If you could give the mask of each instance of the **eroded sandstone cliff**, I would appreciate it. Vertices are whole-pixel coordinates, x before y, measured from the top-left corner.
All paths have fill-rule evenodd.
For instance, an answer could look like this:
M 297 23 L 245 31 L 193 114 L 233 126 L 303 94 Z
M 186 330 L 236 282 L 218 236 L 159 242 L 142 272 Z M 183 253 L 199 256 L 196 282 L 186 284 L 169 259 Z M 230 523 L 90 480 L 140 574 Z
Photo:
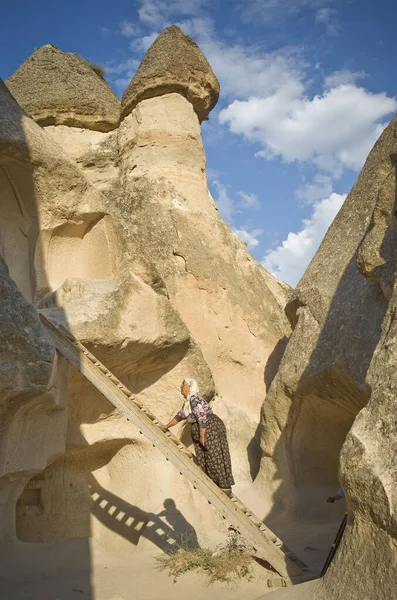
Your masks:
M 7 83 L 20 103 L 42 127 L 26 117 L 27 141 L 36 184 L 37 233 L 34 243 L 34 291 L 30 298 L 48 317 L 67 326 L 86 345 L 164 422 L 180 408 L 179 385 L 184 376 L 195 376 L 205 397 L 214 400 L 214 410 L 224 418 L 228 427 L 236 480 L 250 482 L 260 462 L 256 433 L 260 408 L 266 393 L 265 366 L 276 344 L 290 332 L 282 310 L 289 291 L 254 261 L 245 246 L 221 220 L 208 189 L 200 124 L 218 99 L 218 82 L 196 44 L 175 26 L 162 33 L 148 52 L 125 94 L 120 108 L 103 81 L 95 82 L 90 99 L 87 84 L 71 98 L 68 83 L 81 60 L 49 46 L 39 49 Z M 40 511 L 18 504 L 17 521 L 19 538 L 28 541 L 53 541 L 73 537 L 95 536 L 108 550 L 127 554 L 138 544 L 166 544 L 158 532 L 158 519 L 168 498 L 176 501 L 169 517 L 171 523 L 182 515 L 196 527 L 199 539 L 207 541 L 225 530 L 213 511 L 172 468 L 83 377 L 72 369 L 69 374 L 68 415 L 65 452 L 43 472 L 37 485 Z M 43 77 L 41 86 L 31 89 L 32 68 L 41 74 L 43 67 L 55 80 L 63 69 L 49 119 L 43 116 L 48 104 L 46 90 L 51 81 Z M 79 71 L 93 82 L 98 77 L 88 65 Z M 32 268 L 32 255 L 23 254 L 28 270 Z M 15 261 L 10 257 L 10 271 L 15 270 Z
M 294 498 L 302 498 L 307 481 L 323 489 L 323 499 L 327 491 L 323 487 L 332 473 L 336 476 L 339 464 L 339 478 L 346 495 L 348 517 L 346 529 L 334 560 L 322 579 L 288 590 L 275 592 L 270 598 L 305 600 L 338 600 L 345 595 L 355 600 L 389 600 L 395 596 L 395 571 L 397 562 L 396 493 L 397 486 L 396 369 L 396 268 L 397 230 L 396 207 L 397 189 L 395 160 L 397 121 L 395 117 L 374 146 L 353 189 L 297 288 L 287 310 L 296 326 L 268 399 L 273 411 L 276 397 L 286 414 L 276 435 L 264 434 L 264 444 L 273 460 L 279 458 L 279 479 Z M 295 354 L 307 344 L 310 350 L 301 364 L 297 362 Z M 322 439 L 316 433 L 308 438 L 309 427 L 322 432 Z M 263 413 L 267 423 L 271 419 L 269 410 L 265 407 Z M 298 372 L 293 378 L 288 375 L 298 366 Z M 303 513 L 302 502 L 298 502 L 298 510 Z M 313 510 L 313 504 L 307 502 L 308 511 Z M 306 406 L 312 410 L 310 420 Z M 341 431 L 338 423 L 345 423 Z M 288 399 L 282 390 L 288 390 Z

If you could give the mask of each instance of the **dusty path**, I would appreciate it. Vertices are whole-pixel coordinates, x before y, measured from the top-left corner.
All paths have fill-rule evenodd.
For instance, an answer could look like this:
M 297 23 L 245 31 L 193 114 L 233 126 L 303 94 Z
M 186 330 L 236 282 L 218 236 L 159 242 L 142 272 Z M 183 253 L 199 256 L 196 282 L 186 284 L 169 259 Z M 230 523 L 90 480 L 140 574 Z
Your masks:
M 252 581 L 242 580 L 238 586 L 232 587 L 222 583 L 208 584 L 208 578 L 203 574 L 186 573 L 175 584 L 167 572 L 159 570 L 156 558 L 162 551 L 145 539 L 134 552 L 126 556 L 114 556 L 106 552 L 98 542 L 92 539 L 76 539 L 50 544 L 31 544 L 19 542 L 14 544 L 0 546 L 0 597 L 9 600 L 158 600 L 201 600 L 205 597 L 214 600 L 254 600 L 275 590 L 267 587 L 267 579 L 275 575 L 254 563 Z M 295 523 L 265 504 L 264 500 L 256 494 L 251 485 L 237 490 L 241 499 L 281 537 L 304 561 L 315 572 L 320 572 L 344 511 L 344 504 L 325 508 L 323 517 Z M 314 593 L 316 584 L 305 587 L 299 586 L 299 593 Z
M 209 585 L 205 575 L 193 574 L 185 574 L 175 584 L 166 572 L 159 572 L 155 558 L 156 550 L 135 553 L 129 556 L 118 557 L 110 556 L 93 540 L 70 540 L 65 542 L 50 544 L 21 544 L 1 548 L 0 563 L 0 597 L 9 600 L 184 600 L 201 600 L 205 597 L 214 600 L 254 600 L 269 591 L 266 581 L 269 573 L 261 567 L 254 565 L 254 580 L 250 582 L 243 581 L 236 588 L 219 583 Z

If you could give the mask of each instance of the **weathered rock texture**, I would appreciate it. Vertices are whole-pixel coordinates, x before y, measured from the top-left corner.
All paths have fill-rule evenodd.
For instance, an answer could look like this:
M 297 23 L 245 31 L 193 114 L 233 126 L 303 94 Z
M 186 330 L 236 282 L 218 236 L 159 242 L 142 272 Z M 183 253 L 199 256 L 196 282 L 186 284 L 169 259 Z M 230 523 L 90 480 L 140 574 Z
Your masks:
M 116 95 L 103 78 L 96 74 L 89 64 L 76 54 L 62 52 L 50 43 L 36 50 L 6 82 L 8 87 L 23 109 L 41 125 L 64 125 L 87 128 L 97 131 L 110 131 L 118 126 L 120 112 L 120 103 Z
M 123 98 L 122 119 L 118 128 L 118 107 L 103 82 L 95 80 L 105 96 L 96 93 L 92 71 L 82 70 L 81 107 L 73 68 L 63 68 L 62 84 L 47 111 L 47 78 L 41 87 L 27 84 L 35 67 L 28 61 L 8 83 L 21 104 L 43 127 L 24 114 L 2 84 L 0 88 L 0 250 L 8 269 L 0 263 L 2 349 L 0 353 L 1 426 L 0 467 L 1 539 L 15 537 L 15 503 L 20 494 L 16 517 L 18 538 L 31 542 L 93 536 L 108 550 L 118 555 L 153 544 L 167 550 L 176 545 L 213 542 L 225 529 L 207 504 L 126 420 L 75 370 L 70 371 L 66 424 L 64 373 L 41 326 L 32 302 L 56 322 L 62 322 L 165 422 L 180 408 L 179 384 L 184 377 L 192 375 L 227 425 L 236 480 L 247 483 L 260 471 L 255 483 L 262 496 L 296 516 L 314 515 L 338 484 L 338 457 L 342 446 L 340 478 L 348 499 L 349 525 L 336 559 L 323 580 L 284 592 L 292 597 L 338 600 L 342 596 L 388 600 L 393 597 L 396 555 L 395 491 L 396 487 L 395 375 L 396 251 L 396 119 L 382 134 L 349 196 L 308 269 L 293 294 L 261 268 L 219 217 L 207 187 L 200 123 L 217 101 L 217 80 L 197 46 L 176 27 L 170 27 L 154 42 Z M 39 84 L 43 65 L 80 65 L 80 59 L 47 46 L 36 52 Z M 258 445 L 258 415 L 269 385 L 262 411 L 262 462 Z M 190 437 L 179 428 L 186 444 Z
M 324 499 L 338 484 L 339 451 L 357 414 L 367 404 L 370 389 L 366 380 L 369 365 L 381 334 L 381 328 L 388 303 L 382 288 L 389 299 L 394 277 L 395 262 L 391 261 L 386 268 L 382 268 L 385 252 L 391 254 L 395 245 L 394 231 L 384 236 L 382 228 L 389 219 L 395 200 L 395 185 L 396 122 L 395 118 L 374 146 L 358 179 L 287 305 L 286 312 L 294 329 L 279 369 L 263 407 L 263 427 L 262 448 L 265 457 L 261 465 L 261 485 L 265 481 L 273 487 L 275 500 L 304 514 L 322 507 Z M 305 499 L 309 490 L 313 506 Z
M 227 423 L 236 480 L 250 482 L 259 468 L 259 450 L 256 432 L 261 406 L 274 364 L 264 368 L 276 344 L 289 333 L 289 324 L 282 311 L 290 289 L 276 281 L 253 260 L 242 241 L 221 221 L 208 189 L 199 123 L 217 101 L 217 81 L 199 48 L 176 27 L 167 29 L 148 53 L 137 76 L 137 87 L 128 88 L 124 101 L 124 117 L 117 131 L 92 131 L 90 120 L 49 122 L 36 117 L 42 128 L 24 115 L 27 157 L 36 196 L 37 224 L 31 252 L 21 251 L 26 275 L 18 275 L 10 240 L 7 246 L 10 271 L 23 286 L 28 272 L 33 283 L 29 298 L 55 322 L 62 322 L 98 356 L 162 421 L 168 421 L 181 407 L 180 382 L 187 375 L 198 379 L 202 393 L 210 401 L 215 395 L 214 409 Z M 163 548 L 182 541 L 181 536 L 209 544 L 226 530 L 210 507 L 123 417 L 78 372 L 71 370 L 69 379 L 67 444 L 65 453 L 40 474 L 41 510 L 32 511 L 21 501 L 17 513 L 18 536 L 24 541 L 51 541 L 93 535 L 112 553 L 129 553 L 137 545 L 156 544 Z M 43 101 L 40 88 L 31 91 L 38 106 Z M 19 99 L 18 88 L 14 88 L 17 100 L 28 103 L 27 88 Z M 189 435 L 179 428 L 185 442 L 189 444 Z M 66 104 L 62 92 L 58 106 Z
M 182 96 L 176 93 L 141 101 L 136 109 L 121 122 L 119 133 L 120 175 L 121 194 L 138 255 L 140 240 L 145 240 L 145 249 L 155 264 L 179 313 L 199 345 L 214 377 L 219 398 L 215 408 L 228 422 L 236 472 L 245 478 L 254 460 L 247 452 L 256 427 L 260 403 L 265 394 L 264 372 L 267 359 L 278 340 L 289 330 L 282 314 L 282 306 L 287 290 L 277 283 L 279 296 L 274 295 L 269 282 L 271 278 L 252 258 L 239 238 L 235 236 L 218 216 L 216 207 L 208 191 L 205 169 L 205 156 L 201 139 L 198 119 L 190 103 Z
M 164 30 L 148 50 L 138 70 L 124 94 L 122 104 L 122 115 L 124 119 L 136 106 L 142 100 L 175 92 L 185 97 L 194 107 L 200 121 L 207 119 L 209 113 L 216 104 L 219 96 L 219 83 L 208 62 L 193 39 L 183 33 L 178 26 L 172 25 Z
M 397 497 L 397 443 L 396 410 L 397 378 L 395 366 L 397 358 L 397 333 L 396 322 L 397 300 L 397 284 L 395 276 L 397 220 L 395 216 L 397 190 L 394 159 L 396 148 L 397 117 L 395 118 L 383 134 L 372 151 L 352 193 L 352 198 L 358 200 L 357 194 L 361 191 L 360 201 L 364 206 L 367 192 L 373 201 L 368 228 L 358 246 L 357 261 L 360 271 L 367 277 L 378 282 L 389 300 L 388 306 L 376 347 L 367 372 L 366 383 L 369 402 L 358 414 L 348 434 L 340 455 L 340 479 L 347 497 L 348 513 L 348 523 L 343 539 L 332 564 L 323 579 L 285 591 L 276 592 L 270 598 L 305 600 L 337 600 L 346 596 L 355 600 L 369 599 L 388 600 L 395 596 L 395 573 L 397 562 L 397 524 L 396 519 Z M 356 334 L 364 336 L 365 331 L 360 329 Z
M 66 373 L 64 361 L 56 359 L 54 349 L 41 325 L 37 312 L 29 301 L 34 294 L 33 275 L 33 256 L 38 234 L 39 222 L 35 204 L 36 190 L 35 183 L 39 184 L 40 176 L 34 145 L 37 139 L 32 139 L 32 160 L 29 155 L 29 118 L 25 116 L 0 79 L 0 254 L 0 315 L 0 334 L 2 342 L 0 349 L 0 541 L 15 539 L 15 510 L 17 501 L 29 480 L 62 454 L 65 448 L 67 419 L 66 414 Z M 29 489 L 24 493 L 32 499 L 37 500 L 37 489 Z M 32 122 L 38 138 L 42 135 L 39 127 Z M 9 272 L 4 260 L 11 266 Z M 37 166 L 36 179 L 33 175 Z

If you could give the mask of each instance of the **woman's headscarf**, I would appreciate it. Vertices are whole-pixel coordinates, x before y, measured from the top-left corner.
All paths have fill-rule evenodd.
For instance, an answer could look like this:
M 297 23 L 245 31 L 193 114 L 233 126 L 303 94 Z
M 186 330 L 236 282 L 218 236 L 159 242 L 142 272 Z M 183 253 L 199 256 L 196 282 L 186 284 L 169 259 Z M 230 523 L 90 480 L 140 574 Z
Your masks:
M 191 396 L 192 396 L 199 393 L 199 388 L 198 384 L 195 379 L 191 378 L 185 378 L 184 380 L 187 384 L 189 387 L 189 392 L 183 407 L 183 412 L 186 419 L 191 413 L 191 407 L 190 400 Z

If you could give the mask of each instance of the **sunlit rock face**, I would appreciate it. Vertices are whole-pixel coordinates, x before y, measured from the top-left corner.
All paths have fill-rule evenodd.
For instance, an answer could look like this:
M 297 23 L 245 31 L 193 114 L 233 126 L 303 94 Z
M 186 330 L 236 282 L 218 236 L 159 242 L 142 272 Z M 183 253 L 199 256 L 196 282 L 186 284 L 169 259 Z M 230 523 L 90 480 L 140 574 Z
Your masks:
M 274 348 L 289 335 L 290 327 L 283 310 L 290 291 L 256 263 L 241 240 L 222 221 L 208 189 L 200 125 L 215 104 L 220 90 L 216 78 L 197 45 L 176 27 L 167 28 L 149 50 L 120 104 L 99 77 L 80 59 L 49 46 L 42 47 L 6 83 L 36 123 L 18 108 L 24 137 L 24 164 L 29 174 L 34 215 L 27 239 L 12 245 L 10 236 L 1 238 L 10 273 L 31 302 L 55 322 L 64 324 L 96 354 L 162 421 L 167 421 L 181 408 L 180 383 L 184 377 L 195 377 L 205 398 L 213 400 L 213 409 L 226 421 L 236 481 L 250 483 L 259 466 L 258 428 L 260 409 L 276 363 Z M 181 512 L 194 525 L 200 542 L 209 543 L 224 535 L 225 527 L 212 509 L 157 452 L 75 369 L 69 370 L 67 424 L 64 416 L 62 456 L 52 455 L 48 468 L 37 474 L 40 509 L 27 509 L 27 488 L 17 507 L 17 528 L 19 539 L 33 543 L 94 535 L 111 552 L 124 553 L 159 542 L 150 523 L 154 515 L 163 514 L 168 499 L 175 499 L 174 519 Z M 50 83 L 41 73 L 52 65 L 55 72 L 62 66 L 64 79 L 47 102 L 44 97 Z M 89 82 L 71 99 L 68 73 L 78 68 L 78 77 L 87 75 Z M 111 506 L 116 506 L 139 524 L 137 531 L 121 527 Z M 41 82 L 32 92 L 31 75 L 36 72 Z M 18 236 L 17 208 L 11 220 Z M 181 430 L 182 438 L 189 445 L 189 435 Z M 18 162 L 16 174 L 23 173 Z

